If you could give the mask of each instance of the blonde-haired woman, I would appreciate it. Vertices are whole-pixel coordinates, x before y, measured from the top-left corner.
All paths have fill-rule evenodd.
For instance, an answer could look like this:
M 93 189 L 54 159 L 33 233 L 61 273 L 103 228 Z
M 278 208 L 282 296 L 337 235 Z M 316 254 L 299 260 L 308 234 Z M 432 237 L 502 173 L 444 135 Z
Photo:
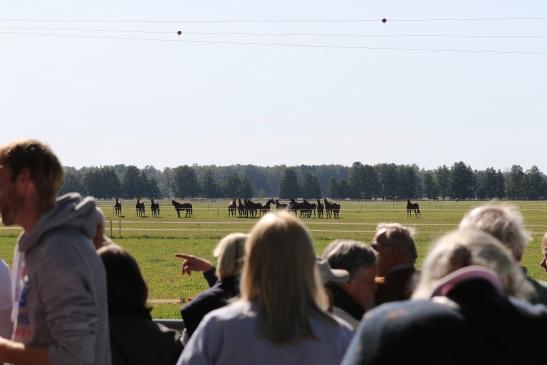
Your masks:
M 241 233 L 231 233 L 224 237 L 217 245 L 212 255 L 217 258 L 216 276 L 211 281 L 211 287 L 197 295 L 192 301 L 182 307 L 180 312 L 185 325 L 184 343 L 192 335 L 206 314 L 214 310 L 225 306 L 233 298 L 239 296 L 239 281 L 242 268 L 245 249 L 245 242 L 248 235 Z M 201 258 L 189 255 L 181 254 L 177 255 L 186 259 L 183 263 L 183 272 L 185 263 L 208 265 L 204 268 L 206 277 L 210 276 L 214 268 L 209 262 Z
M 266 214 L 253 228 L 246 243 L 246 254 L 241 283 L 241 300 L 224 308 L 215 311 L 206 316 L 189 342 L 177 364 L 339 364 L 352 337 L 352 332 L 348 325 L 335 319 L 326 311 L 328 303 L 320 281 L 312 241 L 306 229 L 298 219 L 286 212 Z
M 547 341 L 547 309 L 543 306 L 533 306 L 519 298 L 526 298 L 531 289 L 518 266 L 511 256 L 511 252 L 494 237 L 482 231 L 468 229 L 455 231 L 444 236 L 437 242 L 425 260 L 420 280 L 411 300 L 385 304 L 367 314 L 361 323 L 344 360 L 343 365 L 368 364 L 394 364 L 399 362 L 427 364 L 537 364 L 544 363 L 544 345 Z

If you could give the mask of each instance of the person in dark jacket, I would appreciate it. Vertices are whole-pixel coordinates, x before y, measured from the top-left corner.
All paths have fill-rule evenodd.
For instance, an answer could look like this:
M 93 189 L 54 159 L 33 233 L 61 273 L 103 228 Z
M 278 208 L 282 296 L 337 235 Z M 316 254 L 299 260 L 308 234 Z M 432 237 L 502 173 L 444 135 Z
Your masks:
M 111 351 L 112 355 L 112 365 L 168 365 L 175 364 L 182 350 L 182 346 L 179 333 L 153 321 L 150 315 L 150 309 L 146 304 L 148 290 L 137 263 L 129 253 L 116 244 L 112 243 L 101 248 L 97 251 L 104 264 L 107 280 Z
M 343 365 L 368 364 L 395 364 L 400 362 L 426 364 L 505 364 L 544 364 L 544 345 L 547 341 L 547 308 L 540 305 L 532 305 L 523 300 L 532 292 L 532 288 L 506 248 L 493 236 L 477 230 L 461 230 L 449 234 L 440 239 L 424 262 L 421 278 L 411 300 L 385 304 L 369 312 L 361 323 L 343 361 Z
M 377 228 L 373 241 L 372 247 L 378 254 L 378 267 L 377 288 L 375 300 L 375 304 L 379 305 L 387 302 L 405 300 L 410 298 L 412 291 L 414 276 L 416 275 L 415 262 L 417 258 L 417 251 L 413 237 L 414 233 L 413 229 L 397 223 L 380 223 Z
M 199 294 L 191 301 L 181 308 L 181 314 L 185 327 L 188 338 L 192 336 L 193 333 L 205 315 L 214 310 L 223 307 L 228 304 L 229 300 L 235 297 L 239 296 L 239 279 L 242 268 L 245 249 L 245 241 L 248 235 L 241 233 L 232 233 L 223 238 L 218 244 L 214 251 L 214 255 L 217 259 L 216 277 L 219 279 L 210 288 Z M 189 258 L 189 255 L 178 254 L 179 257 L 185 258 L 186 268 L 186 272 L 191 272 L 188 266 L 192 263 L 201 263 L 200 267 L 193 270 L 202 270 L 207 280 L 211 282 L 211 266 L 207 268 L 206 261 L 195 257 Z M 183 262 L 183 274 L 185 271 L 185 265 Z

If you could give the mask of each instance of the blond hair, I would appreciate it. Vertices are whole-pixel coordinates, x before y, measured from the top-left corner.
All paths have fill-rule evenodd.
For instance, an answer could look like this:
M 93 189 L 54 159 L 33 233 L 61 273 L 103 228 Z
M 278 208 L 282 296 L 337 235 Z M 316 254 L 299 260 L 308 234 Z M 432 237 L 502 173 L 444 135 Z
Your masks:
M 231 233 L 224 237 L 218 244 L 215 249 L 213 254 L 217 259 L 217 267 L 216 271 L 217 277 L 221 280 L 231 276 L 236 276 L 240 274 L 242 269 L 245 250 L 245 242 L 247 238 L 247 235 L 242 233 Z
M 512 205 L 502 204 L 494 204 L 490 203 L 473 209 L 466 214 L 460 223 L 459 228 L 474 228 L 488 233 L 495 237 L 503 244 L 512 251 L 514 257 L 517 261 L 521 261 L 526 244 L 530 241 L 531 237 L 527 231 L 523 228 L 523 218 L 518 209 Z
M 464 267 L 474 265 L 482 266 L 493 271 L 498 275 L 505 293 L 509 296 L 513 296 L 525 299 L 529 297 L 532 289 L 517 264 L 512 258 L 510 251 L 491 235 L 480 230 L 474 229 L 460 229 L 447 234 L 440 238 L 435 244 L 424 261 L 420 278 L 412 297 L 416 299 L 421 298 L 428 298 L 431 294 L 436 281 L 457 270 Z
M 241 295 L 243 300 L 256 301 L 258 308 L 258 317 L 260 329 L 266 338 L 276 344 L 291 344 L 302 339 L 316 338 L 309 323 L 310 310 L 329 322 L 336 323 L 326 312 L 328 305 L 327 297 L 321 285 L 312 241 L 304 225 L 288 212 L 266 214 L 252 229 L 247 240 L 245 261 L 241 281 Z
M 0 164 L 5 165 L 10 169 L 12 176 L 12 181 L 14 181 L 23 169 L 28 169 L 30 173 L 30 177 L 38 194 L 40 200 L 47 205 L 53 205 L 63 180 L 64 171 L 57 157 L 47 145 L 36 140 L 31 139 L 15 141 L 0 147 Z

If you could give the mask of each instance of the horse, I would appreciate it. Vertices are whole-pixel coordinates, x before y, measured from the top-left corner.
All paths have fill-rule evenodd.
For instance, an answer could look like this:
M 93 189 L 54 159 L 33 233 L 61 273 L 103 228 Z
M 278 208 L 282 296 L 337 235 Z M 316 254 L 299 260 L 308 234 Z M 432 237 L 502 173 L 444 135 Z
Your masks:
M 312 213 L 313 211 L 314 218 L 316 213 L 315 213 L 317 206 L 316 204 L 310 203 L 305 199 L 303 199 L 303 204 L 302 202 L 303 207 L 301 210 L 301 217 L 304 216 L 304 218 L 311 218 Z
M 339 214 L 341 206 L 338 203 L 330 202 L 325 198 L 324 197 L 324 202 L 326 214 L 326 218 L 330 218 L 332 215 L 334 219 L 335 219 L 339 218 Z
M 140 198 L 138 198 L 136 204 L 135 209 L 136 207 L 136 215 L 139 217 L 144 217 L 145 215 L 145 206 L 143 202 L 140 202 Z
M 278 199 L 275 199 L 275 202 L 276 210 L 285 209 L 287 209 L 287 204 L 284 204 L 280 203 Z
M 294 198 L 291 198 L 288 205 L 288 210 L 296 215 L 298 214 L 298 213 L 303 207 L 302 203 L 298 202 L 296 202 Z
M 115 216 L 121 216 L 122 212 L 122 209 L 121 202 L 119 202 L 118 198 L 115 198 L 115 202 L 114 206 Z
M 263 215 L 267 214 L 270 210 L 270 205 L 275 203 L 273 199 L 269 199 L 262 207 L 260 210 L 261 215 Z
M 237 207 L 236 199 L 234 198 L 230 204 L 228 206 L 228 210 L 229 216 L 235 216 L 236 211 Z
M 317 199 L 317 217 L 322 219 L 324 211 L 324 206 L 321 202 L 320 199 Z
M 257 203 L 250 201 L 252 200 L 244 199 L 245 206 L 246 216 L 250 216 L 252 218 L 256 217 L 257 213 L 263 209 L 263 207 L 261 203 Z
M 419 207 L 419 204 L 417 203 L 411 203 L 409 199 L 407 201 L 407 208 L 406 206 L 407 214 L 407 218 L 410 217 L 412 217 L 412 212 L 414 212 L 414 214 L 415 218 L 422 217 Z
M 245 205 L 242 203 L 241 198 L 238 198 L 238 202 L 237 209 L 239 218 L 240 217 L 246 216 Z
M 151 208 L 152 216 L 155 217 L 159 217 L 160 211 L 160 204 L 154 201 L 154 199 L 151 199 Z
M 177 213 L 178 218 L 180 218 L 180 212 L 181 210 L 186 212 L 185 217 L 192 217 L 192 204 L 187 202 L 181 203 L 176 201 L 172 199 L 172 204 L 174 207 Z

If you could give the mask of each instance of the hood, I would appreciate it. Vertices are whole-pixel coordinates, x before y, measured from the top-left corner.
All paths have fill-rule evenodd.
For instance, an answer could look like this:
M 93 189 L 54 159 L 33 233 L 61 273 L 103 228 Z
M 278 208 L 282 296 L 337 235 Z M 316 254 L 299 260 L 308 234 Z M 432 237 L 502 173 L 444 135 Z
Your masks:
M 35 246 L 38 241 L 48 232 L 60 227 L 72 228 L 77 230 L 87 237 L 91 238 L 95 235 L 96 227 L 96 206 L 95 199 L 91 197 L 82 198 L 79 193 L 69 193 L 58 198 L 55 206 L 41 216 L 35 225 L 28 231 L 22 234 L 19 241 L 19 251 L 27 251 Z

